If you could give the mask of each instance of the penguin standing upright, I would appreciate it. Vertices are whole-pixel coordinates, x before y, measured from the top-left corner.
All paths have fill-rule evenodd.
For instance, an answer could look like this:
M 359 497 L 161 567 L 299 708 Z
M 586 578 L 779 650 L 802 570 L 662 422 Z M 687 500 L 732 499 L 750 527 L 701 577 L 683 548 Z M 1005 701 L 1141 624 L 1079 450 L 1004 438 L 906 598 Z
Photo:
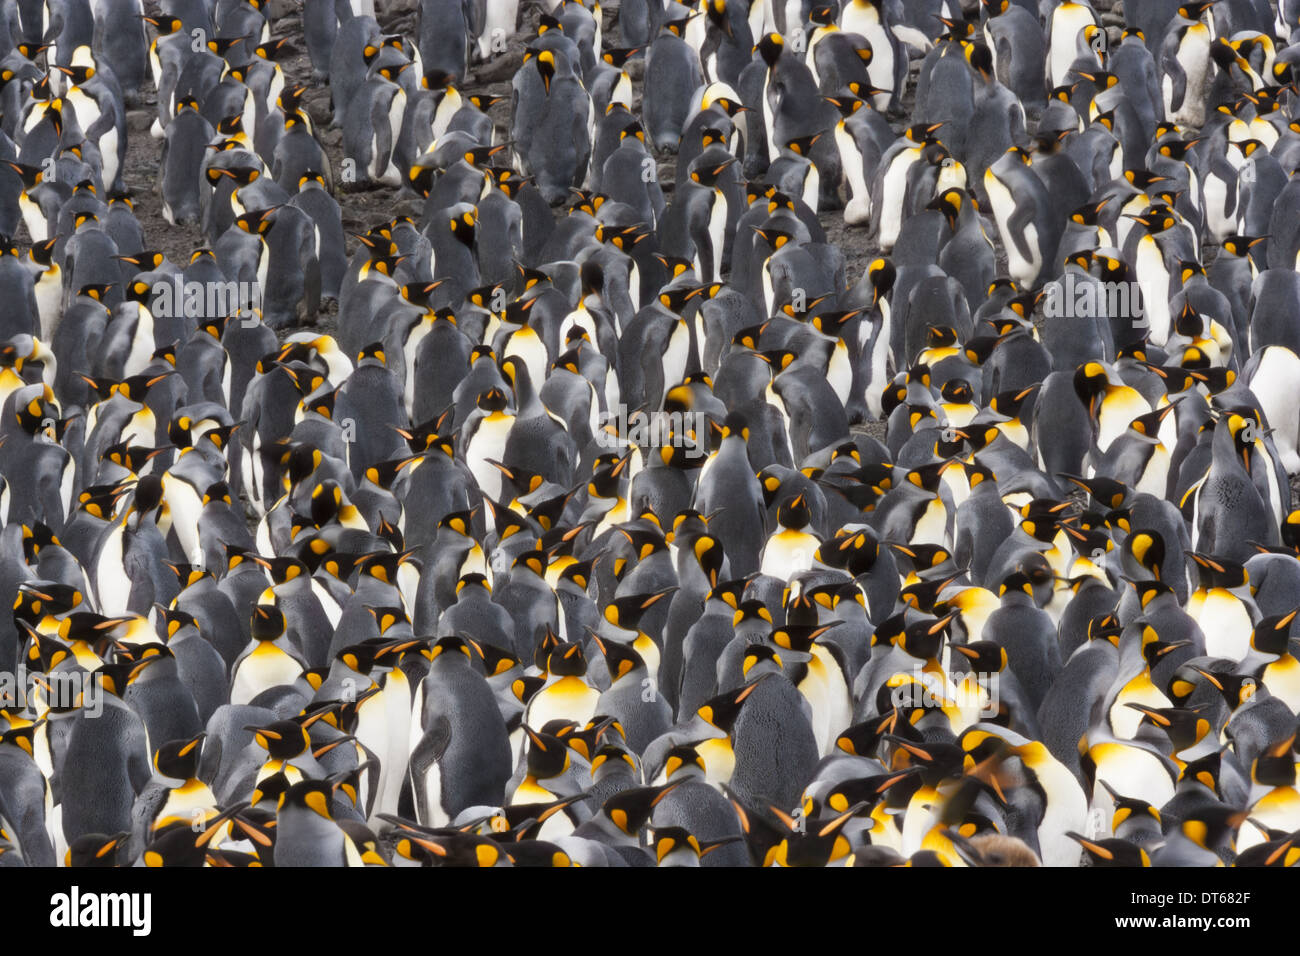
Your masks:
M 1012 278 L 1028 288 L 1034 288 L 1045 279 L 1054 276 L 1057 270 L 1056 255 L 1063 227 L 1062 218 L 1054 214 L 1053 198 L 1031 168 L 1029 155 L 1021 148 L 1013 147 L 985 171 L 983 183 L 1008 259 L 1008 267 Z
M 1210 56 L 1212 38 L 1210 27 L 1201 19 L 1213 4 L 1205 0 L 1194 0 L 1179 7 L 1167 28 L 1160 49 L 1161 86 L 1166 117 L 1174 123 L 1199 128 L 1205 123 L 1208 97 L 1215 68 Z

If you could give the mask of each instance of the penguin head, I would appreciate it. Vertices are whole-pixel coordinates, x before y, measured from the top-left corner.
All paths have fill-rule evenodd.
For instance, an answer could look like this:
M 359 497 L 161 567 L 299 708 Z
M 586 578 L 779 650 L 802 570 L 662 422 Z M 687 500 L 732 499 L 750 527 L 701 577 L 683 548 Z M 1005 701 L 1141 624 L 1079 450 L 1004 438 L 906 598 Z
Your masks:
M 236 217 L 234 221 L 235 226 L 242 231 L 251 235 L 263 235 L 270 231 L 275 221 L 279 207 L 277 206 L 265 209 L 244 213 Z
M 734 157 L 730 157 L 718 163 L 714 157 L 702 155 L 691 163 L 689 176 L 692 181 L 703 186 L 713 187 L 725 171 L 739 161 Z M 794 149 L 794 141 L 791 141 L 790 148 Z M 703 144 L 707 147 L 711 143 L 707 142 Z M 711 131 L 705 130 L 706 135 Z M 721 133 L 717 136 L 721 140 Z
M 873 306 L 891 292 L 897 276 L 897 270 L 891 260 L 884 258 L 877 258 L 868 265 L 866 272 L 866 276 L 872 288 L 872 302 Z
M 804 663 L 811 659 L 813 646 L 822 636 L 841 623 L 836 620 L 824 626 L 787 624 L 773 629 L 768 638 L 777 649 L 785 652 L 786 660 L 793 663 Z M 778 659 L 777 666 L 783 666 Z
M 968 668 L 970 672 L 978 674 L 988 674 L 1001 673 L 1007 665 L 1006 649 L 1001 645 L 993 641 L 979 641 L 966 644 L 950 644 L 951 650 L 968 660 Z
M 1291 626 L 1300 610 L 1296 609 L 1282 615 L 1275 615 L 1263 618 L 1254 627 L 1251 638 L 1251 647 L 1259 653 L 1281 656 L 1289 653 Z
M 788 140 L 783 144 L 783 148 L 794 154 L 796 157 L 808 157 L 813 147 L 823 134 L 821 131 L 815 134 L 798 137 Z
M 954 610 L 939 618 L 931 618 L 914 621 L 904 627 L 899 637 L 899 645 L 909 656 L 926 661 L 937 658 L 948 636 L 948 631 L 957 614 Z
M 878 93 L 886 92 L 859 84 L 852 84 L 858 88 L 853 90 L 854 95 L 846 96 L 823 97 L 824 101 L 835 107 L 842 119 L 847 119 L 853 115 L 865 105 L 865 100 L 861 97 L 872 96 Z
M 1294 787 L 1296 782 L 1296 746 L 1297 735 L 1293 733 L 1287 738 L 1278 740 L 1267 747 L 1256 759 L 1251 772 L 1252 781 L 1256 784 L 1273 787 Z
M 781 527 L 792 530 L 804 530 L 811 522 L 811 512 L 806 495 L 802 491 L 795 497 L 784 503 L 778 508 L 777 521 Z
M 201 733 L 189 739 L 168 741 L 155 751 L 154 760 L 155 769 L 164 777 L 174 780 L 187 781 L 197 777 L 203 742 L 207 733 Z
M 277 640 L 284 635 L 286 625 L 283 613 L 273 605 L 265 605 L 259 604 L 254 607 L 251 625 L 251 635 L 253 639 L 261 642 Z
M 1172 746 L 1171 754 L 1175 755 L 1193 746 L 1205 737 L 1212 729 L 1211 722 L 1201 715 L 1204 708 L 1154 708 L 1135 702 L 1127 702 L 1126 706 L 1143 714 L 1139 726 L 1145 725 L 1153 727 L 1162 732 Z
M 1118 838 L 1092 839 L 1083 836 L 1073 831 L 1067 831 L 1065 835 L 1079 844 L 1087 855 L 1088 865 L 1096 867 L 1151 867 L 1150 857 L 1145 849 L 1127 840 Z
M 207 41 L 206 46 L 209 52 L 218 57 L 224 58 L 237 47 L 245 41 L 246 37 L 241 36 L 237 37 L 218 37 Z
M 300 810 L 312 812 L 327 820 L 334 820 L 332 807 L 335 785 L 327 780 L 304 780 L 291 786 L 280 795 L 278 802 L 278 811 L 283 812 L 287 810 Z
M 545 658 L 545 670 L 549 675 L 557 677 L 583 677 L 587 672 L 587 663 L 581 642 L 560 642 L 549 648 Z M 610 675 L 615 680 L 623 674 L 616 671 L 615 661 L 611 659 L 611 653 L 616 659 L 619 652 L 606 650 L 606 645 L 599 642 L 599 638 L 594 638 L 610 665 Z
M 724 693 L 711 698 L 698 708 L 695 716 L 706 724 L 724 733 L 729 735 L 744 704 L 763 681 L 766 675 L 760 675 L 755 679 L 746 683 L 742 688 Z
M 982 79 L 987 83 L 995 77 L 994 62 L 992 53 L 987 45 L 982 42 L 973 42 L 965 46 L 966 57 L 971 66 Z
M 1166 555 L 1166 546 L 1162 535 L 1154 529 L 1136 529 L 1124 539 L 1122 554 L 1126 567 L 1131 567 L 1134 572 L 1146 572 L 1157 582 L 1161 582 L 1162 570 Z
M 280 761 L 291 760 L 307 751 L 311 744 L 307 729 L 302 722 L 295 720 L 281 720 L 263 727 L 250 726 L 243 728 L 253 734 L 253 738 L 257 745 L 267 752 L 271 760 Z
M 544 730 L 538 731 L 523 725 L 528 741 L 526 760 L 527 773 L 538 780 L 550 779 L 564 773 L 571 764 L 571 750 L 561 738 Z
M 672 865 L 674 861 L 681 861 L 685 865 L 698 865 L 698 860 L 707 852 L 695 836 L 682 827 L 656 827 L 653 832 L 652 842 L 656 863 L 660 866 Z M 713 849 L 720 845 L 715 843 L 709 847 Z
M 1222 242 L 1220 255 L 1227 254 L 1234 257 L 1245 257 L 1251 248 L 1263 241 L 1266 237 L 1262 236 L 1254 237 L 1237 234 L 1226 236 Z
M 937 123 L 924 123 L 914 124 L 906 128 L 903 133 L 903 137 L 910 142 L 922 146 L 934 145 L 941 143 L 935 135 L 946 123 L 941 122 Z
M 809 322 L 818 332 L 830 338 L 840 339 L 844 329 L 848 323 L 862 314 L 864 309 L 859 309 L 822 312 L 812 316 Z
M 630 645 L 617 641 L 603 641 L 593 633 L 592 639 L 597 645 L 605 659 L 608 672 L 612 681 L 616 682 L 624 677 L 646 669 L 645 661 L 639 653 Z
M 775 66 L 784 51 L 785 43 L 784 38 L 773 31 L 762 36 L 754 47 L 752 52 L 757 52 L 769 69 Z
M 605 620 L 616 628 L 635 632 L 644 614 L 655 604 L 679 590 L 678 586 L 671 586 L 655 592 L 644 593 L 620 597 L 607 604 L 603 612 Z
M 101 664 L 93 673 L 93 679 L 95 684 L 101 692 L 110 695 L 115 698 L 120 698 L 125 693 L 132 673 L 137 665 L 128 661 Z
M 440 660 L 444 663 L 450 661 L 464 664 L 460 659 L 460 655 L 464 656 L 466 662 L 472 663 L 483 658 L 483 647 L 471 639 L 457 635 L 449 635 L 440 638 L 430 646 L 426 647 L 421 651 L 422 655 L 432 662 Z
M 525 65 L 531 60 L 543 83 L 545 92 L 549 95 L 551 84 L 557 74 L 557 64 L 555 51 L 549 49 L 537 51 L 530 48 L 525 51 L 524 60 Z
M 964 191 L 956 188 L 948 188 L 926 206 L 940 211 L 948 224 L 950 230 L 955 230 L 962 214 L 967 205 L 971 201 Z
M 1198 580 L 1198 589 L 1203 590 L 1215 589 L 1234 590 L 1248 586 L 1250 580 L 1248 570 L 1243 564 L 1218 556 L 1189 551 L 1184 553 L 1192 560 L 1196 567 Z
M 990 400 L 990 409 L 998 415 L 1004 417 L 1009 421 L 1015 421 L 1021 419 L 1024 415 L 1026 403 L 1037 396 L 1041 387 L 1038 383 L 1022 389 L 1005 391 L 997 394 Z
M 1189 21 L 1198 22 L 1201 18 L 1219 0 L 1195 0 L 1195 2 L 1181 4 L 1176 11 L 1178 17 Z
M 1235 710 L 1255 697 L 1259 690 L 1259 682 L 1250 674 L 1236 674 L 1221 672 L 1212 672 L 1194 666 L 1195 671 L 1221 694 L 1230 709 Z
M 521 666 L 521 661 L 510 652 L 491 644 L 480 644 L 475 641 L 474 645 L 478 650 L 481 656 L 485 672 L 489 678 L 502 676 L 518 670 Z
M 544 579 L 549 561 L 549 556 L 543 551 L 539 550 L 525 551 L 516 557 L 511 566 L 511 577 L 518 575 L 522 577 L 533 576 Z
M 1095 417 L 1100 398 L 1110 384 L 1109 376 L 1104 366 L 1098 362 L 1089 362 L 1077 367 L 1073 377 L 1073 385 L 1075 393 L 1087 408 L 1091 417 Z
M 1139 416 L 1133 419 L 1127 429 L 1142 440 L 1154 443 L 1159 443 L 1159 431 L 1161 424 L 1168 415 L 1175 410 L 1176 404 L 1171 403 L 1148 413 Z
M 475 211 L 471 209 L 463 212 L 449 220 L 449 228 L 453 236 L 460 242 L 470 248 L 474 248 L 476 237 L 476 220 Z
M 131 833 L 123 832 L 111 836 L 99 833 L 84 834 L 72 841 L 65 853 L 64 866 L 72 868 L 108 868 L 120 866 L 119 855 L 130 841 Z
M 82 85 L 88 80 L 95 75 L 96 71 L 93 65 L 85 65 L 61 66 L 56 65 L 54 68 L 69 78 L 70 85 L 74 87 Z
M 184 22 L 179 18 L 172 16 L 161 15 L 163 16 L 141 16 L 140 19 L 154 27 L 160 37 L 172 35 L 183 28 Z
M 1216 445 L 1219 444 L 1220 429 L 1224 429 L 1236 457 L 1240 459 L 1248 476 L 1252 473 L 1252 452 L 1262 446 L 1263 439 L 1268 433 L 1256 410 L 1247 407 L 1229 409 L 1216 426 Z

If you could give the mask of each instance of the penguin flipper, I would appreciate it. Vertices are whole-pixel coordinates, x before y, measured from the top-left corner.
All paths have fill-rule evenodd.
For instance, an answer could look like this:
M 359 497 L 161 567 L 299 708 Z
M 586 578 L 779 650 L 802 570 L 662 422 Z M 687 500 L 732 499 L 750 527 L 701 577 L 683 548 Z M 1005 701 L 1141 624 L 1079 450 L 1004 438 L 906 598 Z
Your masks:
M 1178 42 L 1175 35 L 1170 35 L 1166 40 L 1161 59 L 1162 72 L 1171 85 L 1170 101 L 1169 106 L 1172 111 L 1180 109 L 1183 103 L 1186 91 L 1186 75 L 1177 57 Z
M 166 787 L 159 785 L 146 787 L 137 798 L 133 806 L 131 823 L 132 839 L 130 850 L 132 857 L 138 856 L 150 841 L 150 828 L 165 802 L 168 791 Z
M 452 731 L 450 721 L 444 716 L 437 716 L 410 755 L 408 766 L 417 821 L 428 826 L 431 818 L 430 809 L 430 796 L 425 789 L 425 782 L 429 768 L 440 761 L 446 753 L 451 743 Z M 437 801 L 440 796 L 435 794 L 431 797 Z
M 1018 204 L 1008 219 L 1008 229 L 1010 237 L 1018 252 L 1025 261 L 1032 261 L 1034 253 L 1029 247 L 1025 239 L 1025 229 L 1033 224 L 1037 211 L 1037 204 L 1027 198 L 1025 202 Z
M 389 116 L 389 102 L 391 98 L 377 98 L 373 102 L 371 113 L 371 127 L 374 131 L 374 152 L 370 158 L 371 170 L 378 171 L 378 175 L 382 176 L 394 148 L 393 136 Z

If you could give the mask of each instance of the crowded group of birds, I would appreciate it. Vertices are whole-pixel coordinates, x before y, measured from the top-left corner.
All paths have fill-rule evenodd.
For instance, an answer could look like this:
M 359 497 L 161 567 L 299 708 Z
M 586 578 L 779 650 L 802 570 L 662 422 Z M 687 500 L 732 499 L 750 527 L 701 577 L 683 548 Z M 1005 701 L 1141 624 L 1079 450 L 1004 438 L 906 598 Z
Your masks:
M 1087 0 L 699 0 L 420 1 L 400 10 L 362 0 L 7 0 L 0 8 L 0 593 L 13 610 L 0 616 L 0 866 L 1290 866 L 1300 860 L 1297 727 L 1300 516 L 1290 497 L 1300 458 L 1300 1 L 1132 0 L 1095 10 Z M 186 259 L 159 248 L 175 234 L 200 237 Z M 385 212 L 345 231 L 358 197 Z

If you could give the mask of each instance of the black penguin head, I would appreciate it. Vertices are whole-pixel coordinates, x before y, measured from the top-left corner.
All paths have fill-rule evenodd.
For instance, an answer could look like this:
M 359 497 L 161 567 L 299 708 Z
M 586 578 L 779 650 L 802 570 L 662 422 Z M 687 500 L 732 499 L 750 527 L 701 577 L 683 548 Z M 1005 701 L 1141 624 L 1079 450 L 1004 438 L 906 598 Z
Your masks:
M 730 691 L 713 697 L 697 709 L 696 716 L 708 724 L 729 735 L 742 707 L 762 682 L 765 677 L 759 677 L 738 690 Z
M 557 64 L 555 54 L 552 50 L 546 50 L 536 51 L 531 48 L 525 51 L 524 64 L 532 61 L 543 82 L 545 92 L 549 94 L 551 85 L 557 73 Z
M 155 28 L 160 37 L 170 35 L 183 28 L 184 22 L 179 18 L 172 16 L 142 16 L 141 19 Z
M 618 641 L 608 640 L 603 641 L 593 634 L 593 640 L 597 645 L 605 659 L 608 672 L 612 680 L 616 681 L 629 674 L 645 669 L 645 662 L 641 655 L 629 645 Z
M 331 804 L 336 786 L 328 780 L 305 780 L 291 786 L 280 795 L 278 803 L 278 810 L 293 809 L 310 811 L 327 820 L 334 820 Z
M 1227 410 L 1216 425 L 1216 435 L 1219 429 L 1225 429 L 1230 438 L 1231 446 L 1234 453 L 1241 461 L 1248 476 L 1252 473 L 1252 453 L 1261 445 L 1267 431 L 1256 410 L 1246 407 Z
M 672 747 L 667 753 L 663 768 L 664 778 L 670 782 L 679 782 L 689 779 L 702 777 L 706 771 L 706 765 L 695 745 L 687 743 Z
M 1237 674 L 1222 672 L 1211 672 L 1198 667 L 1193 667 L 1194 671 L 1218 690 L 1230 709 L 1234 710 L 1252 699 L 1259 691 L 1259 682 L 1250 674 Z
M 800 530 L 805 528 L 811 523 L 811 512 L 806 495 L 801 492 L 792 499 L 784 503 L 778 508 L 777 521 L 781 527 L 794 530 Z
M 131 835 L 128 831 L 109 836 L 101 833 L 85 834 L 75 839 L 65 852 L 64 863 L 65 867 L 84 868 L 112 868 L 120 865 L 119 854 L 129 844 Z
M 663 786 L 653 787 L 638 787 L 622 791 L 608 798 L 601 809 L 601 813 L 626 835 L 634 837 L 646 826 L 655 807 L 680 784 L 671 783 Z
M 982 42 L 974 42 L 966 45 L 965 50 L 967 59 L 973 69 L 987 82 L 994 77 L 994 63 L 992 54 L 988 46 Z
M 784 51 L 784 40 L 778 33 L 767 33 L 759 40 L 754 49 L 760 56 L 769 69 L 775 65 Z
M 959 219 L 967 205 L 973 201 L 966 195 L 964 191 L 956 188 L 949 188 L 933 200 L 927 207 L 940 211 L 944 216 L 950 230 L 955 230 Z
M 251 626 L 251 636 L 258 641 L 273 641 L 283 636 L 286 627 L 284 615 L 280 610 L 272 605 L 259 605 L 254 608 Z
M 873 306 L 883 297 L 889 294 L 892 289 L 897 276 L 897 270 L 891 260 L 884 258 L 879 258 L 872 261 L 867 267 L 866 274 L 872 288 L 872 302 Z
M 1257 757 L 1252 770 L 1252 780 L 1257 784 L 1273 787 L 1293 787 L 1296 782 L 1296 748 L 1297 735 L 1293 733 L 1288 737 L 1276 741 Z
M 529 744 L 527 752 L 526 763 L 528 774 L 539 780 L 552 778 L 564 773 L 569 767 L 571 762 L 570 749 L 561 738 L 544 730 L 536 731 L 524 725 Z
M 463 655 L 466 661 L 471 663 L 483 656 L 483 648 L 471 639 L 456 635 L 449 635 L 439 639 L 421 653 L 430 661 L 438 660 L 460 662 L 459 655 Z
M 1130 868 L 1151 866 L 1151 860 L 1146 850 L 1126 839 L 1115 838 L 1097 839 L 1085 837 L 1073 831 L 1068 831 L 1065 835 L 1079 844 L 1087 855 L 1090 867 L 1119 867 Z
M 467 247 L 474 248 L 476 236 L 476 217 L 473 210 L 468 210 L 449 220 L 449 228 L 453 236 Z
M 1212 725 L 1202 714 L 1203 708 L 1153 708 L 1139 703 L 1129 702 L 1126 706 L 1143 714 L 1140 723 L 1154 727 L 1161 731 L 1167 736 L 1172 747 L 1172 753 L 1176 754 L 1196 744 L 1211 731 Z
M 848 119 L 867 104 L 860 96 L 869 96 L 882 91 L 864 88 L 862 92 L 854 91 L 856 95 L 846 96 L 823 97 L 824 101 L 835 107 L 842 119 Z
M 983 674 L 1000 673 L 1007 665 L 1007 655 L 1004 647 L 993 641 L 979 641 L 966 644 L 950 644 L 951 650 L 968 660 L 968 668 L 972 673 Z
M 262 749 L 266 750 L 272 760 L 283 761 L 292 759 L 302 754 L 310 748 L 310 740 L 306 727 L 297 720 L 281 720 L 263 727 L 244 727 L 245 730 L 252 732 L 254 740 Z
M 568 642 L 566 643 L 557 643 L 548 650 L 545 657 L 547 674 L 558 677 L 581 677 L 587 673 L 587 663 L 581 642 Z M 607 660 L 611 657 L 604 645 L 599 645 Z M 614 674 L 614 668 L 610 667 L 611 676 L 622 676 Z
M 185 740 L 174 740 L 163 744 L 155 753 L 154 766 L 164 777 L 186 781 L 196 778 L 202 751 L 202 744 L 207 734 L 202 733 Z
M 601 58 L 604 63 L 617 69 L 621 69 L 627 62 L 646 48 L 642 46 L 623 48 L 608 48 L 602 51 Z
M 940 122 L 930 124 L 924 123 L 914 124 L 906 128 L 903 135 L 908 140 L 919 145 L 932 145 L 941 143 L 935 135 L 946 123 Z
M 637 630 L 640 621 L 646 611 L 658 602 L 676 592 L 679 587 L 673 586 L 656 592 L 644 593 L 617 598 L 605 607 L 604 616 L 606 621 L 618 628 L 632 631 Z
M 1296 609 L 1282 615 L 1275 615 L 1263 618 L 1255 625 L 1251 639 L 1251 648 L 1261 653 L 1281 656 L 1289 653 L 1291 626 L 1300 610 Z

